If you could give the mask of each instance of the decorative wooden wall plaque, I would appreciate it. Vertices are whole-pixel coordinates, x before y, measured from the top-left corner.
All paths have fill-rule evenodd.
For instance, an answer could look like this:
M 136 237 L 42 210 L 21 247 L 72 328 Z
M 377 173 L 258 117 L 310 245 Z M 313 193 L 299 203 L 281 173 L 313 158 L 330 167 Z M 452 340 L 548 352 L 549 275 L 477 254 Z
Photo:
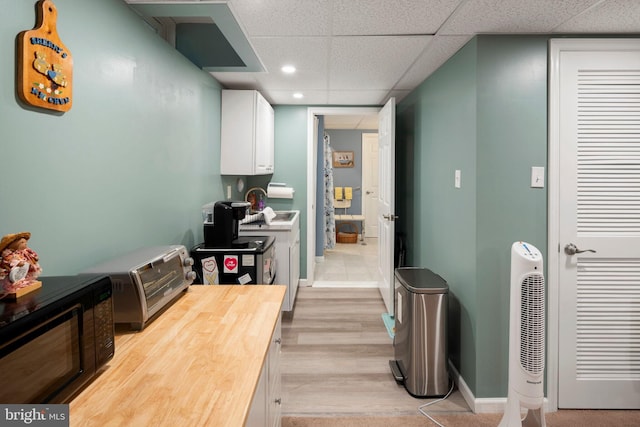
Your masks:
M 56 27 L 57 9 L 51 0 L 40 0 L 37 4 L 37 23 L 34 29 L 19 33 L 18 38 L 17 90 L 19 98 L 26 103 L 32 106 L 64 112 L 69 111 L 72 105 L 72 80 L 73 64 L 72 55 L 59 38 Z

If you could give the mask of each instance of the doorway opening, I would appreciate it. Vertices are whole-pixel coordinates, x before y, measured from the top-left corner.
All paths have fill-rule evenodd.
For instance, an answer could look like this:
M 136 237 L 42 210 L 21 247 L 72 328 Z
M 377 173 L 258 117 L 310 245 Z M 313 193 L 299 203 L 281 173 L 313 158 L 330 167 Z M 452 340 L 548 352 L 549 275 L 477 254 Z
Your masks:
M 339 133 L 350 131 L 357 133 L 365 130 L 370 133 L 376 133 L 377 127 L 378 108 L 366 107 L 309 107 L 308 112 L 308 146 L 307 207 L 309 214 L 307 218 L 307 286 L 334 286 L 341 282 L 346 287 L 350 281 L 353 286 L 369 286 L 374 287 L 374 278 L 367 280 L 355 280 L 354 269 L 349 267 L 349 274 L 344 270 L 348 264 L 364 264 L 364 260 L 369 260 L 367 265 L 371 265 L 372 271 L 377 271 L 377 238 L 365 238 L 353 244 L 342 244 L 325 254 L 324 247 L 324 201 L 318 198 L 318 189 L 324 190 L 324 182 L 319 182 L 318 173 L 318 159 L 323 159 L 322 149 L 318 142 L 325 133 L 334 131 Z M 356 188 L 359 203 L 362 203 L 362 185 L 350 185 L 352 191 Z M 318 117 L 323 117 L 327 124 L 321 131 L 318 127 Z M 357 122 L 370 129 L 360 129 L 352 122 Z M 375 128 L 362 124 L 366 121 L 375 123 Z M 317 270 L 320 275 L 316 275 L 316 266 L 321 267 Z M 361 152 L 361 146 L 356 150 Z M 362 225 L 358 224 L 359 230 Z

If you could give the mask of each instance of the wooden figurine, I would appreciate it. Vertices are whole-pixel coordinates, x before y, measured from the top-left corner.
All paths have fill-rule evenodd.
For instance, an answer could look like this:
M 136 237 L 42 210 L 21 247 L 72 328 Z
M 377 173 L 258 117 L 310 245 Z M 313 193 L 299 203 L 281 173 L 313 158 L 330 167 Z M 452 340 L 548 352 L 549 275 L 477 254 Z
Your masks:
M 18 233 L 5 235 L 0 242 L 0 284 L 3 288 L 0 292 L 3 296 L 14 299 L 40 288 L 42 285 L 40 281 L 35 280 L 40 274 L 42 270 L 38 262 L 39 260 L 37 253 L 27 246 L 27 242 L 31 235 L 29 232 Z

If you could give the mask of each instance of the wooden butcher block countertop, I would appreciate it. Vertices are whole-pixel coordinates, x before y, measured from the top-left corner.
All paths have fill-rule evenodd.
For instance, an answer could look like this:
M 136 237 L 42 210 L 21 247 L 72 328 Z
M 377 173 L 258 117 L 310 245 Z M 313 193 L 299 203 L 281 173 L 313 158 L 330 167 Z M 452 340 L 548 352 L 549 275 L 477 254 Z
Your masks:
M 170 307 L 141 332 L 116 332 L 116 354 L 101 374 L 70 402 L 70 426 L 173 426 L 244 426 L 279 315 L 286 287 L 257 285 L 230 286 L 193 286 Z

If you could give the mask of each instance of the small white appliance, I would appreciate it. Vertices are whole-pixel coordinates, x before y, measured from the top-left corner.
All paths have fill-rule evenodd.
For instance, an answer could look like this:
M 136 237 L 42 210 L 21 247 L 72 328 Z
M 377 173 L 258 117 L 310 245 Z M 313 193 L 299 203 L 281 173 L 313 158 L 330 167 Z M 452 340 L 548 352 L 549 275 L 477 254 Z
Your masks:
M 545 363 L 545 283 L 543 271 L 543 260 L 540 251 L 533 245 L 523 242 L 516 242 L 512 244 L 511 255 L 509 358 L 508 396 L 505 412 L 498 427 L 529 426 L 546 426 L 543 407 L 544 399 L 543 379 Z M 521 411 L 524 407 L 527 416 L 522 417 Z

